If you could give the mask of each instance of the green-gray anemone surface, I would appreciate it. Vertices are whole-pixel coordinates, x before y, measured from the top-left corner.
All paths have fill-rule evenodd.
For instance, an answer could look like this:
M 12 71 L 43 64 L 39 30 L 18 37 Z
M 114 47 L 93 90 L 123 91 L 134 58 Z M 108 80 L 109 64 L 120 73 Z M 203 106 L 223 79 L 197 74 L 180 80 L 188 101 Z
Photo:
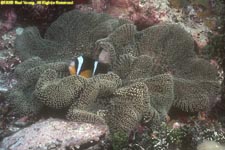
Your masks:
M 36 114 L 41 113 L 41 108 L 48 107 L 59 110 L 64 109 L 68 110 L 66 117 L 67 119 L 92 123 L 108 123 L 111 132 L 116 132 L 120 130 L 129 132 L 139 123 L 143 121 L 152 124 L 156 124 L 164 118 L 172 106 L 180 108 L 186 111 L 199 111 L 207 108 L 210 100 L 214 100 L 220 90 L 220 86 L 217 77 L 217 70 L 207 61 L 198 57 L 195 53 L 194 41 L 190 34 L 186 32 L 183 28 L 175 24 L 159 24 L 145 29 L 141 31 L 137 31 L 135 25 L 127 21 L 111 17 L 105 14 L 89 13 L 83 13 L 73 10 L 62 15 L 50 26 L 43 39 L 40 35 L 36 27 L 27 27 L 22 35 L 17 36 L 16 41 L 16 48 L 23 62 L 16 67 L 15 74 L 18 80 L 18 85 L 11 90 L 9 94 L 9 99 L 18 111 L 23 114 L 34 113 Z M 68 62 L 71 58 L 80 55 L 97 56 L 103 51 L 107 52 L 110 56 L 110 65 L 112 73 L 102 74 L 97 75 L 90 78 L 85 78 L 75 75 L 70 75 L 68 69 Z M 99 116 L 98 113 L 99 108 L 103 108 L 106 112 L 105 116 Z
M 68 61 L 73 56 L 77 56 L 81 54 L 91 55 L 93 51 L 95 43 L 98 39 L 106 37 L 110 33 L 123 24 L 128 23 L 128 21 L 113 18 L 106 14 L 91 13 L 91 12 L 86 13 L 82 13 L 78 11 L 74 10 L 69 12 L 65 13 L 61 16 L 54 22 L 52 24 L 45 33 L 44 38 L 41 37 L 39 32 L 36 27 L 26 27 L 22 35 L 17 36 L 16 43 L 15 41 L 17 51 L 18 49 L 18 54 L 22 60 L 24 60 L 34 56 L 40 57 L 44 60 L 49 62 L 58 61 Z
M 109 108 L 108 113 L 106 119 L 111 131 L 111 132 L 115 132 L 124 131 L 129 133 L 136 126 L 137 126 L 144 117 L 154 120 L 159 120 L 159 115 L 155 108 L 151 106 L 150 102 L 151 98 L 149 97 L 147 85 L 141 82 L 137 82 L 125 87 L 120 88 L 113 93 L 113 96 L 110 102 L 111 104 Z

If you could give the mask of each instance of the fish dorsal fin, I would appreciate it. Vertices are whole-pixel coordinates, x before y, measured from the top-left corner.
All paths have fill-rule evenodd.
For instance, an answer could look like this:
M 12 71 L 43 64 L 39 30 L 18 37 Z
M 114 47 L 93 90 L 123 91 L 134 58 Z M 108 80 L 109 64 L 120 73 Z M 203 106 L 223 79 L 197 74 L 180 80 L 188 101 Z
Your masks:
M 77 75 L 79 75 L 83 64 L 84 58 L 83 60 L 83 56 L 78 56 L 80 57 L 77 57 L 78 62 L 77 71 Z
M 94 76 L 97 69 L 98 63 L 100 62 L 96 61 L 95 60 L 94 65 L 92 76 Z

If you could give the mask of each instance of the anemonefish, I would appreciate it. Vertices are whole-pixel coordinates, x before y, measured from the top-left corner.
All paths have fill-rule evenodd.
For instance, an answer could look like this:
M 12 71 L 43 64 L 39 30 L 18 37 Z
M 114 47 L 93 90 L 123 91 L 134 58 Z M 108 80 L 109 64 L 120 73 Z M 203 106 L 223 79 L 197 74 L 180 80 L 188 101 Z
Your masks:
M 102 63 L 89 57 L 85 56 L 81 56 L 77 57 L 73 60 L 71 62 L 69 66 L 69 69 L 70 75 L 79 75 L 84 77 L 89 78 L 95 75 L 100 73 L 104 74 L 108 72 L 109 70 L 109 65 L 107 64 Z

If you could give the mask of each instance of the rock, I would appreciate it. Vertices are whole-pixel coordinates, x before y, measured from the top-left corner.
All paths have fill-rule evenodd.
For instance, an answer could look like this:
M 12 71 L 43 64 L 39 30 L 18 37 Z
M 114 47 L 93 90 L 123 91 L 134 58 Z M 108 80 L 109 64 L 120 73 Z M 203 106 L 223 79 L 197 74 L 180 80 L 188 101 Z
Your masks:
M 100 138 L 108 134 L 108 127 L 105 125 L 96 125 L 85 123 L 71 122 L 59 119 L 50 118 L 46 120 L 42 120 L 30 126 L 19 131 L 11 136 L 4 138 L 1 144 L 0 148 L 12 150 L 23 150 L 27 149 L 31 150 L 44 149 L 48 150 L 52 149 L 56 149 L 65 150 L 72 147 L 76 149 L 76 147 L 81 147 L 87 143 L 100 143 Z M 95 146 L 90 144 L 89 144 L 91 146 Z
M 16 33 L 15 29 L 12 30 L 2 35 L 0 34 L 0 92 L 2 93 L 6 93 L 14 84 L 15 86 L 15 80 L 9 77 L 10 75 L 10 73 L 18 63 L 20 63 L 19 59 L 14 54 L 15 50 L 14 45 L 14 41 L 16 38 Z M 1 29 L 1 25 L 0 23 L 0 27 Z
M 13 133 L 19 131 L 21 129 L 19 127 L 11 126 L 9 127 L 9 131 Z
M 116 6 L 122 8 L 128 8 L 131 2 L 128 1 L 130 0 L 114 0 L 116 1 L 111 1 L 111 5 Z M 138 2 L 139 4 L 139 1 Z
M 21 35 L 23 33 L 24 29 L 20 27 L 16 28 L 16 33 L 17 35 Z
M 204 142 L 202 143 L 197 146 L 197 150 L 225 150 L 225 146 L 223 146 L 220 144 L 216 142 L 212 141 L 204 140 L 206 141 L 202 141 Z
M 29 117 L 27 116 L 25 116 L 17 120 L 14 124 L 15 126 L 19 127 L 23 127 L 27 126 L 32 122 L 29 122 Z

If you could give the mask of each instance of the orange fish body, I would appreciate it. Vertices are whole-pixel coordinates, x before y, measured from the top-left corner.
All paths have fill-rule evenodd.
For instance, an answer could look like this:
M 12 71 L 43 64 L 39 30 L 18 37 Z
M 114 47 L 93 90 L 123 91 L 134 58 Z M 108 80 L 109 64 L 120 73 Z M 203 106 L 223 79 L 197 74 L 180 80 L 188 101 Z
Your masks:
M 78 75 L 82 76 L 86 78 L 89 78 L 99 73 L 107 73 L 109 68 L 109 65 L 105 64 L 103 64 L 99 62 L 98 61 L 86 56 L 81 56 L 77 57 L 70 63 L 69 68 L 70 75 Z

